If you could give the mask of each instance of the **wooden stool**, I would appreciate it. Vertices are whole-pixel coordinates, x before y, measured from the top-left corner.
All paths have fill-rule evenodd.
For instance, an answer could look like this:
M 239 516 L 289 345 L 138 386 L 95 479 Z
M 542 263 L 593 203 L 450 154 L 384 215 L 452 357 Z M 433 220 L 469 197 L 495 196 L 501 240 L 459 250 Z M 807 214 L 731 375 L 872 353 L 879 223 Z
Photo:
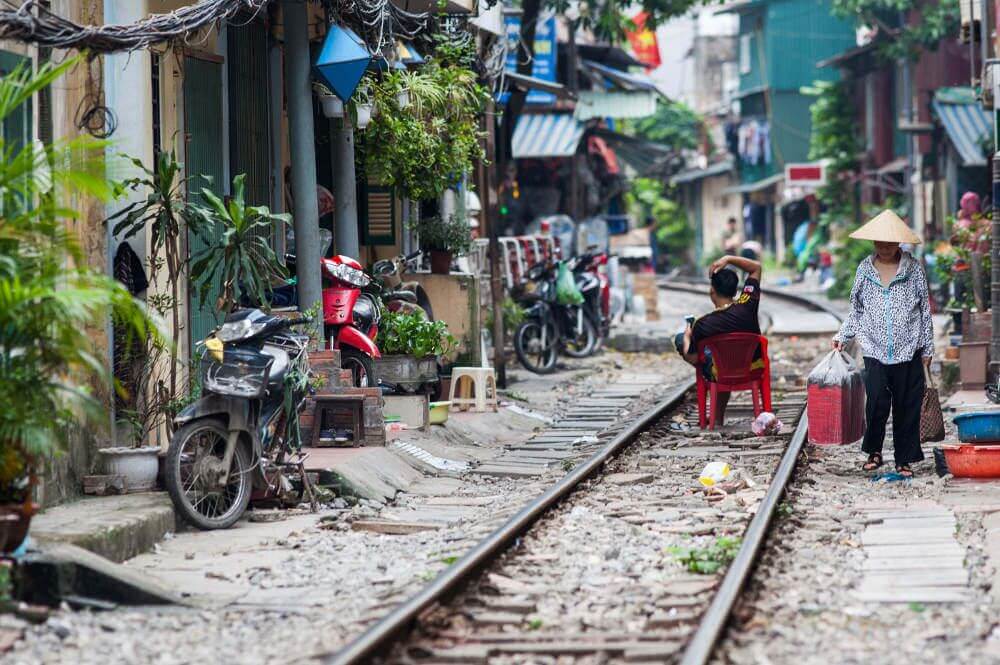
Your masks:
M 498 410 L 495 373 L 493 368 L 457 367 L 452 370 L 449 400 L 452 408 L 458 408 L 463 411 L 471 408 L 475 412 L 486 412 L 490 406 L 494 412 Z M 464 381 L 472 387 L 472 397 L 456 397 L 456 394 L 462 395 L 461 387 Z

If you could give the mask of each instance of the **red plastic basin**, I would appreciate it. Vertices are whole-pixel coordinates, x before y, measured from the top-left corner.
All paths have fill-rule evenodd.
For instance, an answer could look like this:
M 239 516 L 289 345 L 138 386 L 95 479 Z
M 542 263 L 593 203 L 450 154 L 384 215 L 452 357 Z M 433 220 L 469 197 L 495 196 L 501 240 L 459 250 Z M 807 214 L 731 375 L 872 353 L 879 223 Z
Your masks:
M 979 445 L 947 444 L 942 446 L 950 473 L 955 477 L 976 478 L 1000 478 L 1000 445 Z

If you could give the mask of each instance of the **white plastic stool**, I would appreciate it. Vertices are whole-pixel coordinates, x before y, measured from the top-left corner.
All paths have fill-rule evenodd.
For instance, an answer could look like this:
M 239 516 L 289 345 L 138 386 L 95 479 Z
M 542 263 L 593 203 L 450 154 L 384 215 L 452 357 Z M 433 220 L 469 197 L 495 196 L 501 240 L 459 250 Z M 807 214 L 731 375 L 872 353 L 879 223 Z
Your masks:
M 486 412 L 490 406 L 494 412 L 498 410 L 495 373 L 492 367 L 481 368 L 466 367 L 452 369 L 449 400 L 452 408 L 457 408 L 464 411 L 470 408 L 475 412 Z M 459 388 L 464 379 L 472 383 L 473 394 L 471 398 L 456 398 L 456 393 L 460 393 Z

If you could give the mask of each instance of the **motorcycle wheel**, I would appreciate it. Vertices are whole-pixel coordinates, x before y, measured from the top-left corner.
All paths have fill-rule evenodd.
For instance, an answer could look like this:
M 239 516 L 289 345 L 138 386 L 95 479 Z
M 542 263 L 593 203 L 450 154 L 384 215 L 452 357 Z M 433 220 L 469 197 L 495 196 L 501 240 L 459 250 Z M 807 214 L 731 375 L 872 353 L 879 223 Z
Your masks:
M 235 449 L 227 485 L 221 488 L 199 477 L 213 461 L 221 464 L 228 434 L 223 422 L 215 419 L 203 419 L 189 423 L 177 430 L 171 440 L 166 460 L 165 483 L 174 506 L 184 520 L 202 530 L 226 529 L 233 525 L 244 513 L 249 503 L 252 491 L 251 464 L 245 446 L 239 444 Z
M 352 385 L 355 387 L 374 387 L 379 385 L 375 374 L 373 361 L 369 356 L 353 348 L 341 348 L 342 369 L 349 369 L 352 373 Z
M 539 320 L 529 320 L 520 324 L 514 334 L 514 345 L 517 356 L 522 365 L 531 372 L 539 374 L 547 374 L 555 371 L 558 354 L 558 333 L 554 325 L 548 322 L 543 325 Z M 544 345 L 542 341 L 542 332 L 544 328 L 546 332 Z
M 598 337 L 596 329 L 591 319 L 584 313 L 582 317 L 581 331 L 577 334 L 575 320 L 573 324 L 572 333 L 576 333 L 564 339 L 564 352 L 569 356 L 573 358 L 584 358 L 594 354 L 597 348 L 598 342 Z M 573 313 L 574 319 L 577 314 Z

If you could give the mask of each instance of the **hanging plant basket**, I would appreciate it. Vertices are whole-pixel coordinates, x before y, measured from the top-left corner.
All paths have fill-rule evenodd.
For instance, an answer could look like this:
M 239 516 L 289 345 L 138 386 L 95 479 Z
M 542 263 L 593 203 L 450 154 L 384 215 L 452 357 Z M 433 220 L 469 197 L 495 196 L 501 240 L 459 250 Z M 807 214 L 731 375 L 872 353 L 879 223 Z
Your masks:
M 356 112 L 357 120 L 356 125 L 358 129 L 364 130 L 371 120 L 373 114 L 374 106 L 372 103 L 356 104 Z
M 340 118 L 344 116 L 344 104 L 342 100 L 335 95 L 320 95 L 320 100 L 322 111 L 325 117 L 330 118 Z
M 410 90 L 405 88 L 396 93 L 396 99 L 399 109 L 405 109 L 409 107 L 411 103 Z

